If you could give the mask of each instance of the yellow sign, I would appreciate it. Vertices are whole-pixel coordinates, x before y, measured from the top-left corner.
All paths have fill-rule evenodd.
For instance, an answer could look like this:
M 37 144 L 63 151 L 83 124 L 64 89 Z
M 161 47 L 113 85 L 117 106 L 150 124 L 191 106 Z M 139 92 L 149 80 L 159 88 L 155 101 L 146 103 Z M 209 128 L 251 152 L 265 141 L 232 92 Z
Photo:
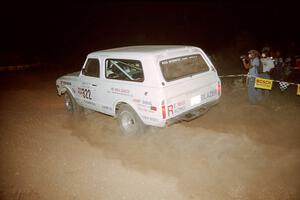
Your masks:
M 255 88 L 264 89 L 270 90 L 272 89 L 273 81 L 274 80 L 259 78 L 257 77 L 255 81 Z
M 296 85 L 298 86 L 297 89 L 297 95 L 300 95 L 300 84 Z

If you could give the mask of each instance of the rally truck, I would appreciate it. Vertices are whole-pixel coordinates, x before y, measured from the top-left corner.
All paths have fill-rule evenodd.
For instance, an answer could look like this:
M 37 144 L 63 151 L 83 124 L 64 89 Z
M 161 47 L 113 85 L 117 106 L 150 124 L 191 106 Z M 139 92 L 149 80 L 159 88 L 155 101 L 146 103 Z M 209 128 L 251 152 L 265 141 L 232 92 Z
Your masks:
M 143 133 L 146 127 L 152 126 L 159 127 L 165 127 L 180 121 L 189 121 L 205 113 L 211 107 L 217 103 L 221 96 L 221 82 L 214 66 L 208 57 L 202 49 L 193 46 L 173 45 L 148 45 L 144 46 L 133 46 L 97 51 L 88 54 L 81 70 L 77 72 L 71 73 L 58 78 L 56 81 L 57 92 L 59 96 L 64 96 L 65 108 L 72 113 L 77 112 L 85 108 L 99 112 L 116 118 L 122 132 L 127 135 L 131 135 Z

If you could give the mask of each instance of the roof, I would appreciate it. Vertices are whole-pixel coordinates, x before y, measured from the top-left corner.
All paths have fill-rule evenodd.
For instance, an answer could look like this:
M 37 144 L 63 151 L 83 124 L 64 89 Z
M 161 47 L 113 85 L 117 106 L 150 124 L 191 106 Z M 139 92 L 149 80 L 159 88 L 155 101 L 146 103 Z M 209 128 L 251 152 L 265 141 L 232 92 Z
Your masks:
M 135 55 L 160 55 L 165 53 L 179 51 L 181 50 L 194 49 L 198 47 L 179 45 L 144 45 L 142 46 L 131 46 L 116 48 L 104 50 L 96 51 L 89 54 L 89 56 L 106 55 L 118 54 Z

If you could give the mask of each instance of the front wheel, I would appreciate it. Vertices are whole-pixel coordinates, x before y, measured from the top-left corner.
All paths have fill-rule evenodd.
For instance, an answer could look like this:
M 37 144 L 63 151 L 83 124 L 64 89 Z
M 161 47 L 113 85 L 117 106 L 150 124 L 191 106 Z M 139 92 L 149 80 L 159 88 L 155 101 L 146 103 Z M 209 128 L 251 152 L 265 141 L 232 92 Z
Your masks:
M 64 94 L 64 100 L 65 106 L 67 111 L 71 113 L 81 113 L 83 110 L 83 108 L 77 104 L 75 100 L 71 94 L 69 93 L 71 92 L 66 91 Z
M 120 128 L 123 133 L 124 134 L 128 136 L 136 135 L 141 134 L 145 132 L 145 126 L 135 111 L 128 105 L 122 105 L 118 111 L 118 113 L 117 117 Z

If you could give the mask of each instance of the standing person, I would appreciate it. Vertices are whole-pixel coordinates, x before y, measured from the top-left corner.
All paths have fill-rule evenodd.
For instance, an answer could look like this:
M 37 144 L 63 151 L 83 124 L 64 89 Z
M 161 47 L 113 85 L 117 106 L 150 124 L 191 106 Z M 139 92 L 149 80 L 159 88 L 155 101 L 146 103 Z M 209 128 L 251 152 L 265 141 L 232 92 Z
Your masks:
M 274 60 L 270 55 L 270 53 L 266 52 L 263 48 L 261 56 L 260 61 L 263 67 L 263 71 L 261 75 L 260 73 L 260 77 L 264 78 L 265 79 L 271 79 L 271 70 L 272 72 L 275 66 Z M 265 97 L 269 96 L 270 92 L 269 90 L 263 90 L 262 93 L 264 94 L 264 98 Z
M 274 60 L 269 52 L 264 51 L 264 50 L 263 48 L 260 60 L 263 67 L 263 72 L 261 77 L 263 78 L 270 79 L 270 75 L 271 71 L 275 66 L 275 64 Z
M 249 60 L 245 58 L 243 60 L 242 58 L 243 65 L 245 68 L 249 70 L 248 73 L 247 83 L 248 91 L 248 98 L 251 104 L 255 104 L 259 102 L 262 98 L 262 91 L 259 89 L 257 89 L 253 86 L 255 86 L 255 81 L 256 77 L 260 77 L 259 76 L 260 58 L 259 57 L 260 53 L 256 50 L 251 50 L 248 52 L 248 56 Z
M 274 54 L 274 61 L 275 67 L 277 74 L 276 78 L 278 79 L 276 80 L 284 80 L 284 65 L 283 58 L 281 56 L 281 52 L 278 50 L 276 50 Z

